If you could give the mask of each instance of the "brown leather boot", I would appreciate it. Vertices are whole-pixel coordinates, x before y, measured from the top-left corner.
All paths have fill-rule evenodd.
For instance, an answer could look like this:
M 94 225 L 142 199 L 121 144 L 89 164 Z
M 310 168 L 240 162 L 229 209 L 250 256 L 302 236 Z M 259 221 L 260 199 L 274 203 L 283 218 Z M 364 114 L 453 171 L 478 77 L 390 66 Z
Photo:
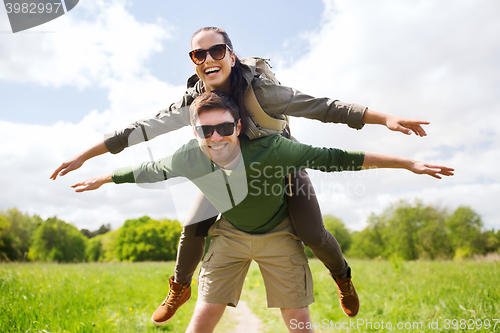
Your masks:
M 350 317 L 354 317 L 358 314 L 359 310 L 359 300 L 355 289 L 351 279 L 350 272 L 350 268 L 348 272 L 349 277 L 342 279 L 334 279 L 336 285 L 340 300 L 340 304 L 343 311 L 346 315 Z
M 170 285 L 169 292 L 167 296 L 160 306 L 155 311 L 152 316 L 152 321 L 155 325 L 160 326 L 166 324 L 174 315 L 178 308 L 190 299 L 191 293 L 191 288 L 190 283 L 182 285 L 179 283 L 174 281 L 173 275 L 169 280 Z

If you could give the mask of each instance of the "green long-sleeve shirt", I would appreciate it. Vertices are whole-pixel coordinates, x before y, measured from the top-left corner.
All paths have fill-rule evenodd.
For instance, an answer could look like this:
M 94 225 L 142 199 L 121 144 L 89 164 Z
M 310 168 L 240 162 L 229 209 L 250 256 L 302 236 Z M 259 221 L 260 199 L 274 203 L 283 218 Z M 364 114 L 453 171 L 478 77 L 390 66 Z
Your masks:
M 179 149 L 171 156 L 157 161 L 143 163 L 137 166 L 118 169 L 113 172 L 112 178 L 115 183 L 150 183 L 181 176 L 187 178 L 197 186 L 226 219 L 238 229 L 251 233 L 264 233 L 270 231 L 289 215 L 287 205 L 284 197 L 285 183 L 284 179 L 287 175 L 306 168 L 318 169 L 327 172 L 360 170 L 364 159 L 363 152 L 352 152 L 331 148 L 319 148 L 291 141 L 278 134 L 260 139 L 251 140 L 244 138 L 240 139 L 242 158 L 233 170 L 227 172 L 215 165 L 201 150 L 195 138 Z

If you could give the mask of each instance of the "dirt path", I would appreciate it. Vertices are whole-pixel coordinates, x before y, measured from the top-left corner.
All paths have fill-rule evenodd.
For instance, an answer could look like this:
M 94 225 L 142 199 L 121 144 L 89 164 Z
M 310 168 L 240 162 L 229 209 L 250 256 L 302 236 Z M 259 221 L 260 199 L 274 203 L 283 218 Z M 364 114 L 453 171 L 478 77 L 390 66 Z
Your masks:
M 261 331 L 262 324 L 260 320 L 251 310 L 245 301 L 240 300 L 236 308 L 231 307 L 227 307 L 224 316 L 229 316 L 233 320 L 237 322 L 234 332 L 241 333 L 260 333 Z

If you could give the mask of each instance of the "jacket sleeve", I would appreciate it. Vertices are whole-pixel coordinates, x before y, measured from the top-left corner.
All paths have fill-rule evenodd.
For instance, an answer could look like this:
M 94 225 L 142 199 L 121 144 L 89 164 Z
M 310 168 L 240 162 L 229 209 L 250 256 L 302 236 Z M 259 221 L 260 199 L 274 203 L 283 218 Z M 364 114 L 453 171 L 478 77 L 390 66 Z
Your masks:
M 125 148 L 141 142 L 150 140 L 162 134 L 190 125 L 189 114 L 189 107 L 194 99 L 197 95 L 194 89 L 190 88 L 186 92 L 181 100 L 176 103 L 171 104 L 169 108 L 162 110 L 153 118 L 145 120 L 139 120 L 120 130 L 115 131 L 104 136 L 104 142 L 109 151 L 114 154 L 121 152 Z
M 289 87 L 279 85 L 266 78 L 261 75 L 253 80 L 252 84 L 257 98 L 263 110 L 268 114 L 272 116 L 286 115 L 319 120 L 323 122 L 343 123 L 352 128 L 361 129 L 364 125 L 362 121 L 364 113 L 367 108 L 363 106 L 355 104 L 350 104 L 327 98 L 316 98 Z

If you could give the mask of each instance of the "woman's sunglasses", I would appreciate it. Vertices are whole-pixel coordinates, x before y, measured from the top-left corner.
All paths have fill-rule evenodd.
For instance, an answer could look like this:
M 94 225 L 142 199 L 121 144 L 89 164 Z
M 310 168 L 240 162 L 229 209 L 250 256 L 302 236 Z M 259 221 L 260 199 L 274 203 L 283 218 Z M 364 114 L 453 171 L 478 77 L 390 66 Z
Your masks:
M 203 64 L 205 62 L 207 53 L 208 52 L 214 60 L 221 60 L 225 57 L 226 51 L 226 47 L 231 52 L 232 52 L 231 48 L 225 44 L 218 44 L 211 46 L 208 50 L 204 49 L 196 49 L 189 52 L 189 55 L 194 64 L 199 65 Z
M 216 125 L 208 125 L 194 126 L 194 128 L 197 134 L 200 138 L 210 138 L 213 134 L 215 129 L 219 135 L 224 136 L 229 136 L 233 134 L 234 133 L 234 129 L 238 122 L 238 120 L 234 121 L 236 122 L 230 123 L 223 123 Z

